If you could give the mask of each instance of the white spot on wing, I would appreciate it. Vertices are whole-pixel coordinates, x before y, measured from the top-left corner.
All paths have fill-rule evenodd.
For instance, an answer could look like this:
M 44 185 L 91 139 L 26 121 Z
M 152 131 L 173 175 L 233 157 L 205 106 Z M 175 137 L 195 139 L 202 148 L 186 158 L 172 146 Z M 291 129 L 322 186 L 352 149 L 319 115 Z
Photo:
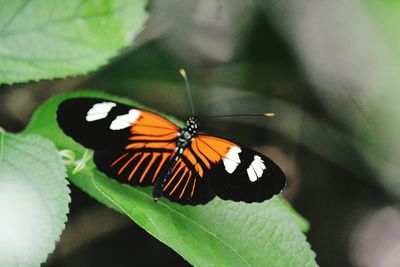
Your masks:
M 120 115 L 115 118 L 112 122 L 110 126 L 110 129 L 113 130 L 120 130 L 128 127 L 138 119 L 140 115 L 140 111 L 135 109 L 130 109 L 132 110 L 129 110 L 128 114 Z
M 241 151 L 242 150 L 238 147 L 234 146 L 230 148 L 223 161 L 224 166 L 226 171 L 231 174 L 232 173 L 233 173 L 239 164 L 240 162 L 239 154 Z
M 253 160 L 248 169 L 247 168 L 247 173 L 250 181 L 253 182 L 257 181 L 263 174 L 263 173 L 266 168 L 266 167 L 263 160 L 262 160 L 260 156 L 256 155 L 255 155 Z
M 250 167 L 247 169 L 247 173 L 249 178 L 251 182 L 253 182 L 257 181 L 257 176 L 253 168 L 251 167 Z
M 95 121 L 101 119 L 106 118 L 111 109 L 115 106 L 116 106 L 116 103 L 110 102 L 103 102 L 95 104 L 94 104 L 91 109 L 87 112 L 86 117 L 86 121 Z

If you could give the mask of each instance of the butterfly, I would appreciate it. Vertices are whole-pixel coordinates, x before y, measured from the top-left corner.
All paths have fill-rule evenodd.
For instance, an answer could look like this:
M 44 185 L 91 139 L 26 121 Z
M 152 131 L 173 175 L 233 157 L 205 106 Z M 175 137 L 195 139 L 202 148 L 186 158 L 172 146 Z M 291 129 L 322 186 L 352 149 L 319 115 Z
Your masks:
M 225 200 L 252 202 L 262 202 L 281 192 L 286 183 L 285 175 L 279 167 L 269 158 L 251 149 L 232 141 L 201 133 L 199 129 L 199 119 L 191 116 L 187 121 L 185 127 L 180 128 L 169 120 L 153 112 L 118 102 L 97 98 L 80 97 L 65 100 L 58 106 L 57 115 L 58 124 L 64 133 L 85 147 L 94 150 L 93 159 L 98 170 L 117 181 L 134 186 L 153 186 L 153 197 L 155 201 L 163 196 L 174 202 L 186 205 L 206 204 L 217 196 Z

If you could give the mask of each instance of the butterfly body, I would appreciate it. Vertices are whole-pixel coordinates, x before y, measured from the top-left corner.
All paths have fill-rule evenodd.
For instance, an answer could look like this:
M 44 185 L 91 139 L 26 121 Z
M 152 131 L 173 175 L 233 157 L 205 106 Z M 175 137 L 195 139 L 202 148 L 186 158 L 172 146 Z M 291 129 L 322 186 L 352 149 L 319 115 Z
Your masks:
M 168 166 L 168 167 L 163 175 L 157 178 L 153 190 L 153 197 L 156 201 L 161 197 L 163 188 L 170 177 L 171 172 L 173 168 L 180 158 L 184 151 L 190 144 L 193 138 L 194 138 L 198 135 L 199 121 L 196 117 L 191 117 L 187 120 L 185 128 L 181 128 L 177 136 L 176 146 L 174 155 Z
M 237 143 L 217 137 L 204 134 L 199 132 L 199 121 L 196 117 L 192 117 L 187 120 L 185 127 L 180 128 L 166 118 L 149 111 L 125 104 L 98 98 L 74 98 L 63 101 L 59 106 L 57 112 L 57 121 L 62 130 L 76 141 L 86 147 L 94 150 L 94 161 L 98 169 L 109 177 L 132 186 L 153 186 L 153 198 L 157 201 L 162 195 L 172 201 L 185 205 L 205 204 L 217 196 L 223 199 L 236 201 L 253 202 L 261 202 L 281 192 L 286 183 L 285 177 L 281 169 L 269 158 L 251 149 Z

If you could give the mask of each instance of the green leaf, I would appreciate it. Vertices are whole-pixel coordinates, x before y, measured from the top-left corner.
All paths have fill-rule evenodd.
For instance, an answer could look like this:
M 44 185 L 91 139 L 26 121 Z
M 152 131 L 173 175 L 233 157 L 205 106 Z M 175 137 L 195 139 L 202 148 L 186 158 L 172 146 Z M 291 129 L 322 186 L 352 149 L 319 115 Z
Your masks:
M 8 134 L 0 130 L 0 250 L 0 266 L 39 266 L 55 248 L 55 242 L 57 242 L 67 220 L 68 205 L 70 201 L 65 168 L 54 145 L 42 137 L 30 135 L 25 136 Z
M 252 204 L 238 203 L 216 199 L 204 206 L 182 206 L 163 199 L 155 203 L 151 196 L 151 188 L 136 188 L 118 183 L 114 180 L 108 178 L 96 170 L 91 160 L 87 167 L 76 174 L 70 174 L 70 180 L 77 186 L 99 201 L 125 214 L 155 237 L 176 251 L 192 264 L 196 266 L 316 266 L 315 256 L 296 222 L 299 221 L 299 216 L 294 216 L 294 211 L 278 197 L 266 202 Z M 64 136 L 58 127 L 54 115 L 58 105 L 63 99 L 80 96 L 87 96 L 100 97 L 141 106 L 136 103 L 119 98 L 93 92 L 83 92 L 70 94 L 51 100 L 38 109 L 25 132 L 34 132 L 52 139 L 60 149 L 71 149 L 79 158 L 84 150 L 70 139 Z
M 127 0 L 93 0 L 83 1 L 79 0 L 63 1 L 17 0 L 13 1 L 0 0 L 0 84 L 52 78 L 83 74 L 104 64 L 122 48 L 130 44 L 134 35 L 142 25 L 147 15 L 144 9 L 146 1 L 142 0 L 131 1 Z

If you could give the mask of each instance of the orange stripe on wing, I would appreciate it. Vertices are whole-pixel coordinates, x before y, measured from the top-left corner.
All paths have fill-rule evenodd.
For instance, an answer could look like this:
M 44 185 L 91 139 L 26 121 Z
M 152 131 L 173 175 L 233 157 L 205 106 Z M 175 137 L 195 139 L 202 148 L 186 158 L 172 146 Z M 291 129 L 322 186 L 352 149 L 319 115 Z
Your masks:
M 204 141 L 200 139 L 197 140 L 200 141 L 196 143 L 198 150 L 207 157 L 208 160 L 214 163 L 216 163 L 221 160 L 221 154 L 218 153 L 216 149 Z M 225 155 L 227 151 L 223 154 L 224 155 Z
M 197 163 L 197 161 L 195 157 L 191 151 L 189 150 L 191 149 L 185 149 L 183 153 L 184 156 L 191 162 L 193 166 Z
M 136 134 L 152 134 L 157 133 L 162 134 L 167 133 L 173 131 L 178 131 L 178 127 L 168 120 L 162 117 L 151 112 L 144 111 L 142 110 L 138 119 L 131 126 L 131 133 Z
M 175 149 L 175 143 L 171 142 L 155 142 L 148 140 L 139 140 L 143 142 L 138 142 L 132 143 L 126 146 L 125 149 L 134 149 L 149 148 L 160 149 L 158 148 L 169 149 Z
M 144 155 L 146 154 L 150 154 L 148 153 L 142 153 L 143 156 L 142 157 L 135 167 L 131 172 L 128 178 L 128 181 L 130 181 L 132 177 L 139 167 L 145 158 L 146 158 L 148 157 Z
M 203 167 L 198 163 L 197 159 L 192 152 L 196 153 L 195 150 L 193 152 L 189 150 L 191 149 L 186 149 L 183 154 L 187 159 L 191 162 L 199 176 L 202 177 L 203 175 Z M 207 166 L 206 162 L 203 161 L 206 166 Z M 207 162 L 208 164 L 208 161 Z
M 196 183 L 197 181 L 195 176 L 194 179 L 194 180 L 192 188 L 190 197 L 193 197 L 194 192 Z
M 213 142 L 213 146 L 214 145 L 225 147 L 228 147 L 237 146 L 236 144 L 228 140 L 216 137 L 214 136 L 202 135 L 198 137 L 203 141 L 209 142 L 209 141 Z M 224 145 L 220 144 L 222 143 L 226 144 Z
M 189 176 L 188 179 L 187 179 L 183 189 L 181 192 L 180 196 L 179 194 L 179 198 L 180 200 L 183 195 L 190 180 L 191 174 L 190 170 L 189 172 Z
M 169 131 L 171 132 L 160 134 L 142 134 L 135 132 L 135 134 L 133 136 L 129 137 L 129 140 L 134 140 L 144 138 L 153 140 L 171 138 L 176 138 L 177 136 L 177 131 Z
M 157 178 L 157 176 L 162 167 L 165 163 L 165 162 L 168 158 L 169 156 L 170 158 L 171 153 L 164 153 L 163 152 L 161 161 L 152 179 L 152 183 L 154 183 L 156 178 Z
M 120 175 L 123 171 L 129 164 L 131 161 L 139 155 L 141 154 L 136 154 L 132 156 L 120 169 L 117 174 L 118 175 Z
M 151 157 L 150 161 L 147 166 L 142 175 L 139 181 L 140 184 L 144 179 L 149 169 L 150 169 L 154 162 L 156 158 L 153 153 L 151 156 Z
M 124 154 L 115 160 L 110 166 L 111 167 L 112 167 L 116 164 L 121 160 L 126 157 L 129 153 L 126 153 Z
M 175 169 L 175 168 L 177 169 L 175 173 L 170 179 L 166 186 L 163 188 L 163 192 L 167 189 L 172 182 L 180 171 L 181 169 L 185 167 L 184 164 L 180 163 L 181 164 L 178 163 L 177 165 L 173 168 Z M 179 166 L 180 167 L 177 167 L 176 166 L 178 166 L 178 165 L 179 164 Z M 171 173 L 174 171 L 173 169 L 173 171 Z
M 184 172 L 181 176 L 181 177 L 177 183 L 169 194 L 170 197 L 177 188 L 180 184 L 183 179 L 188 171 L 188 168 L 186 168 Z
M 203 154 L 207 155 L 209 159 L 213 162 L 217 162 L 226 156 L 226 155 L 231 148 L 236 146 L 237 147 L 241 147 L 227 140 L 212 136 L 201 135 L 196 138 L 199 142 L 200 150 Z
M 195 169 L 200 177 L 203 177 L 203 169 L 200 164 L 197 163 L 195 166 Z
M 197 138 L 195 138 L 192 142 L 192 148 L 194 152 L 206 166 L 209 170 L 211 167 L 211 166 L 208 159 L 206 158 L 200 150 L 198 145 Z

